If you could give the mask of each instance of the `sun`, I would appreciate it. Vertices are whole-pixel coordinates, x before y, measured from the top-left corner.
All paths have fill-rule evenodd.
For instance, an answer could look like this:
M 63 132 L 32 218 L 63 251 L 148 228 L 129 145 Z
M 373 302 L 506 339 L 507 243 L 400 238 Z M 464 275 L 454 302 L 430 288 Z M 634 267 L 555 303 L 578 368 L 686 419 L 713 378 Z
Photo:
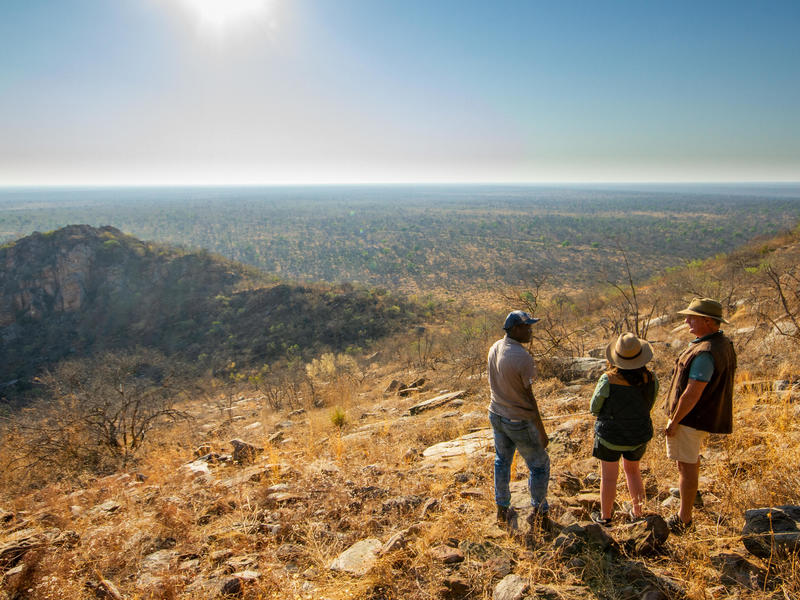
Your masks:
M 194 19 L 200 29 L 217 34 L 221 34 L 238 27 L 247 26 L 268 16 L 273 0 L 178 0 L 178 5 Z

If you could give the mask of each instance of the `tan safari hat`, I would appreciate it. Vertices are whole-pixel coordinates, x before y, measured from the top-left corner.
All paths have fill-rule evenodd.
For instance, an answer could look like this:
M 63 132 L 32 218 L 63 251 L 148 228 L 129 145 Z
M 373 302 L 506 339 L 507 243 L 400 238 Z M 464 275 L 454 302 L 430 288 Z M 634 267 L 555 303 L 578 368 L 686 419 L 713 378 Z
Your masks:
M 722 307 L 721 303 L 710 298 L 694 298 L 690 303 L 687 309 L 677 312 L 681 315 L 693 315 L 711 318 L 723 323 L 730 323 L 722 317 Z
M 616 341 L 609 344 L 606 349 L 606 357 L 611 364 L 622 369 L 636 369 L 643 366 L 652 359 L 653 355 L 652 348 L 648 342 L 639 338 L 633 334 L 625 332 Z

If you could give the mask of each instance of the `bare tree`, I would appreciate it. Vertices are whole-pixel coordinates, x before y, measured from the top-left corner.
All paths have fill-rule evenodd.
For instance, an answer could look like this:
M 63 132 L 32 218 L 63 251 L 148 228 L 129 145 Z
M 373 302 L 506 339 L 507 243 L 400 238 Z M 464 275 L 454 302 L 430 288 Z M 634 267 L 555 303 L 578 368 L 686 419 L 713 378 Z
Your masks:
M 10 426 L 14 433 L 25 442 L 25 449 L 16 455 L 15 466 L 29 469 L 40 465 L 65 467 L 73 471 L 88 470 L 93 471 L 127 466 L 153 430 L 165 423 L 190 418 L 189 414 L 175 407 L 185 390 L 163 356 L 155 351 L 140 350 L 130 353 L 108 353 L 94 359 L 73 360 L 62 363 L 38 379 L 45 389 L 45 398 L 19 415 Z
M 619 295 L 618 301 L 609 303 L 609 317 L 611 325 L 611 333 L 618 334 L 628 331 L 634 333 L 637 337 L 646 338 L 650 322 L 656 310 L 657 303 L 653 302 L 649 310 L 644 309 L 641 304 L 633 278 L 628 257 L 620 243 L 616 240 L 616 246 L 623 260 L 625 277 L 626 281 L 622 284 L 610 280 L 606 281 Z
M 794 264 L 783 266 L 772 264 L 764 264 L 762 270 L 766 279 L 768 294 L 757 303 L 759 318 L 768 323 L 779 334 L 800 343 L 800 267 Z

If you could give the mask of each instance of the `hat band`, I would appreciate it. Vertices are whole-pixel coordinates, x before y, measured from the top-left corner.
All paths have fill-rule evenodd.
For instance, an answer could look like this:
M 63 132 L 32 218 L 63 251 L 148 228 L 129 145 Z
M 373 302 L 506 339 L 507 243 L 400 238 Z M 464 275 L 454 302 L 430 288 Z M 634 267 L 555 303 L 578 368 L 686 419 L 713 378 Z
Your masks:
M 640 349 L 636 354 L 629 356 L 622 355 L 621 353 L 617 352 L 617 355 L 621 358 L 625 360 L 632 360 L 636 358 L 642 354 L 643 348 L 644 347 L 640 347 Z

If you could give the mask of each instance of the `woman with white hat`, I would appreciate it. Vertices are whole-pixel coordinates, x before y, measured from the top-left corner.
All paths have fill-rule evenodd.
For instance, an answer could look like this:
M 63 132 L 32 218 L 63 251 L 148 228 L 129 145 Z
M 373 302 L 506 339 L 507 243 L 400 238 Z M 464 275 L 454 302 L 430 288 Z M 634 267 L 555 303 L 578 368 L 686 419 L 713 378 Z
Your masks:
M 621 458 L 632 505 L 629 515 L 630 519 L 640 519 L 645 495 L 639 462 L 645 452 L 647 443 L 653 436 L 653 427 L 650 415 L 658 390 L 658 383 L 654 374 L 645 366 L 652 358 L 653 354 L 649 343 L 630 333 L 624 333 L 606 347 L 606 354 L 610 368 L 599 379 L 590 404 L 590 410 L 596 417 L 593 456 L 601 460 L 601 511 L 592 515 L 593 520 L 605 526 L 611 525 L 612 520 L 620 458 Z

